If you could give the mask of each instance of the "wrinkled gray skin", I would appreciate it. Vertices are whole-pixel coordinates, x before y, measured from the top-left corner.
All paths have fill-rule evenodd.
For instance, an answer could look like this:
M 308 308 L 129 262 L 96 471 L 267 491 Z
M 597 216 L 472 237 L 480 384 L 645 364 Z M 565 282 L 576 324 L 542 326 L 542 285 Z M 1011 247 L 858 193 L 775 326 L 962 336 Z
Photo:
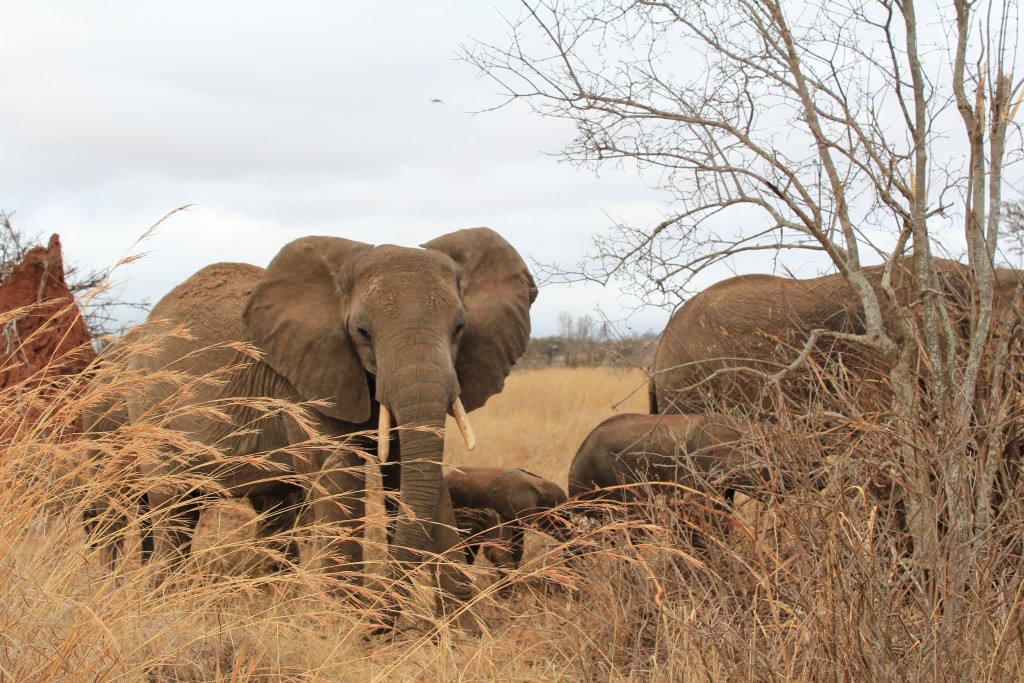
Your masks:
M 500 390 L 513 363 L 522 355 L 529 337 L 529 308 L 536 295 L 535 283 L 518 253 L 498 234 L 484 227 L 455 232 L 431 241 L 421 249 L 371 245 L 333 237 L 305 237 L 285 246 L 266 270 L 245 264 L 222 263 L 204 268 L 160 300 L 149 319 L 167 321 L 142 333 L 159 335 L 163 326 L 186 325 L 195 339 L 165 338 L 159 356 L 133 356 L 133 368 L 150 372 L 170 367 L 197 376 L 245 359 L 241 352 L 208 346 L 242 340 L 251 342 L 266 355 L 236 372 L 224 386 L 201 386 L 191 403 L 237 397 L 327 401 L 327 405 L 308 410 L 308 419 L 334 443 L 321 448 L 306 447 L 296 456 L 279 450 L 308 439 L 293 420 L 240 407 L 229 408 L 230 424 L 205 415 L 168 413 L 165 402 L 174 387 L 156 385 L 148 394 L 128 401 L 131 420 L 165 418 L 170 426 L 233 455 L 268 452 L 286 470 L 277 477 L 256 466 L 217 470 L 213 459 L 198 456 L 187 465 L 212 475 L 233 496 L 249 496 L 260 513 L 283 508 L 310 479 L 309 502 L 318 522 L 334 524 L 345 534 L 329 547 L 331 571 L 342 573 L 361 564 L 364 487 L 360 458 L 341 441 L 355 431 L 376 429 L 380 404 L 388 406 L 395 424 L 443 428 L 452 402 L 459 397 L 470 412 Z M 446 554 L 458 542 L 450 500 L 442 476 L 443 437 L 421 430 L 402 430 L 393 437 L 389 462 L 382 467 L 385 488 L 400 492 L 401 503 L 412 515 L 399 515 L 393 529 L 392 557 L 398 562 L 396 573 L 426 553 Z M 180 529 L 159 528 L 154 551 L 159 556 L 180 557 L 188 553 L 199 512 L 194 492 L 153 490 L 149 496 L 154 512 L 173 510 Z M 467 580 L 446 564 L 439 581 L 449 595 L 465 600 L 471 592 Z M 180 474 L 187 466 L 170 456 L 144 472 L 143 476 Z M 226 438 L 236 426 L 252 422 L 252 434 Z M 377 447 L 371 438 L 355 444 L 373 454 Z M 271 514 L 270 526 L 283 524 Z
M 569 468 L 568 491 L 570 498 L 578 500 L 606 499 L 627 502 L 636 499 L 640 493 L 636 484 L 660 482 L 678 484 L 731 499 L 737 490 L 749 490 L 770 475 L 758 467 L 752 467 L 750 453 L 740 445 L 749 429 L 717 414 L 699 415 L 667 415 L 621 414 L 603 421 L 584 439 Z M 709 481 L 716 488 L 708 490 Z
M 566 502 L 567 498 L 565 491 L 555 483 L 520 469 L 462 467 L 449 473 L 444 477 L 454 508 L 490 509 L 495 511 L 500 521 L 511 530 L 510 542 L 512 567 L 518 567 L 523 555 L 525 526 L 534 523 L 540 528 L 551 531 L 555 530 L 554 521 L 542 514 Z

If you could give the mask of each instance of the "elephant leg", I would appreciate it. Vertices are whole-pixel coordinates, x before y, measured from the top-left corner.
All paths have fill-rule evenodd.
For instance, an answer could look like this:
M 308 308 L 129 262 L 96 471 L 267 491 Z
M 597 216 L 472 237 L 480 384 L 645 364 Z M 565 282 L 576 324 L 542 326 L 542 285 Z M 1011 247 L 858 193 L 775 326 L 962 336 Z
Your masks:
M 101 513 L 98 505 L 93 505 L 82 511 L 82 521 L 87 541 L 89 548 L 94 550 L 100 548 L 99 534 L 100 530 L 100 525 L 99 518 Z
M 519 568 L 524 554 L 525 538 L 525 531 L 523 525 L 518 522 L 514 522 L 511 538 L 509 542 L 511 552 L 511 556 L 514 568 Z
M 148 502 L 151 506 L 151 514 L 155 519 L 152 537 L 153 544 L 152 553 L 155 557 L 165 559 L 169 562 L 168 571 L 179 571 L 190 554 L 195 530 L 200 517 L 200 495 L 194 492 L 183 495 L 178 495 L 150 492 Z
M 361 568 L 363 559 L 363 534 L 365 523 L 365 482 L 362 472 L 362 460 L 358 454 L 348 449 L 340 449 L 322 459 L 322 467 L 314 474 L 308 500 L 316 522 L 331 529 L 331 535 L 324 549 L 324 560 L 328 574 L 347 575 Z
M 268 545 L 284 558 L 284 562 L 274 561 L 273 571 L 283 571 L 289 563 L 293 564 L 299 562 L 299 549 L 297 540 L 292 532 L 296 528 L 300 510 L 305 494 L 304 490 L 297 486 L 290 487 L 285 491 L 250 496 L 249 499 L 255 511 L 259 516 L 257 528 L 257 538 L 270 538 Z
M 89 548 L 101 552 L 102 563 L 110 570 L 114 570 L 121 552 L 125 523 L 123 519 L 112 520 L 110 507 L 96 503 L 82 511 L 83 523 Z
M 83 523 L 90 549 L 102 549 L 105 563 L 112 571 L 123 554 L 132 520 L 126 513 L 118 512 L 114 505 L 97 503 L 83 511 Z M 151 526 L 150 509 L 147 494 L 143 493 L 130 503 L 135 510 L 134 516 L 139 528 L 140 538 L 141 561 L 144 565 L 150 560 L 153 550 L 153 540 Z

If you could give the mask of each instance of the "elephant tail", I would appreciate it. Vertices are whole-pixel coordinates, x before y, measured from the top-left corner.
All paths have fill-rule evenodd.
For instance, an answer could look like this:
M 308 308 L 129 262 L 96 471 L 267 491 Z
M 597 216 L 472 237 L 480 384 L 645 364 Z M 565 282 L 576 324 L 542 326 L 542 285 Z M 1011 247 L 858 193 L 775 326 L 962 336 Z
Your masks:
M 654 415 L 659 414 L 657 399 L 657 394 L 655 382 L 652 375 L 648 383 L 649 414 Z

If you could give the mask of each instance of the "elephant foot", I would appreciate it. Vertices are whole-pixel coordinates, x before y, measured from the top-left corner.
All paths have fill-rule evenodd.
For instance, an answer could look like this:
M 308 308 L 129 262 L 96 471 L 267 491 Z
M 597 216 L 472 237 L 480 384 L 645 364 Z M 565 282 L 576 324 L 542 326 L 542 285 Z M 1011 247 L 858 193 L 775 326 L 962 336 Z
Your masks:
M 480 637 L 489 632 L 482 618 L 476 614 L 472 604 L 452 597 L 444 596 L 438 599 L 438 611 L 442 621 L 452 628 L 476 637 Z
M 438 599 L 437 618 L 436 624 L 442 624 L 444 629 L 460 631 L 479 638 L 489 632 L 483 619 L 477 615 L 471 606 L 460 600 L 445 597 Z M 394 636 L 404 631 L 406 627 L 398 625 L 403 611 L 396 605 L 385 607 L 375 612 L 373 619 L 374 623 L 368 634 L 373 637 Z M 424 626 L 422 619 L 417 619 L 418 625 L 409 624 L 407 619 L 404 626 L 412 627 L 414 631 L 421 631 Z M 436 625 L 426 626 L 428 631 L 436 629 Z

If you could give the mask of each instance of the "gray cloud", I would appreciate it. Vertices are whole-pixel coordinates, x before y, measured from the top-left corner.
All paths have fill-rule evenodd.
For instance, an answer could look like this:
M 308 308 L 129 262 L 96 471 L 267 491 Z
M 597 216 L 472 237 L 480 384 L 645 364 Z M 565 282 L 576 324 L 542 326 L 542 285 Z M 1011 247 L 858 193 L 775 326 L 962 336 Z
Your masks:
M 414 245 L 450 230 L 486 224 L 504 233 L 522 253 L 542 262 L 576 263 L 587 249 L 592 235 L 609 225 L 606 213 L 648 223 L 658 222 L 661 198 L 632 174 L 611 172 L 599 179 L 551 157 L 573 134 L 565 122 L 543 120 L 516 106 L 475 116 L 468 113 L 496 105 L 497 98 L 454 53 L 468 35 L 497 40 L 507 27 L 491 3 L 174 2 L 165 4 L 112 2 L 33 2 L 10 0 L 0 7 L 0 23 L 10 28 L 0 46 L 0 82 L 6 105 L 0 108 L 0 209 L 17 211 L 14 222 L 30 232 L 61 232 L 67 256 L 90 268 L 113 264 L 152 222 L 179 205 L 196 205 L 168 221 L 142 249 L 152 251 L 144 261 L 117 272 L 128 298 L 157 298 L 202 265 L 222 259 L 265 264 L 284 243 L 303 234 L 335 234 L 366 241 Z M 625 315 L 614 289 L 545 287 L 534 311 L 535 332 L 552 334 L 560 310 L 589 315 L 600 305 L 612 319 Z M 663 326 L 666 314 L 646 311 L 635 318 L 640 331 Z M 517 3 L 501 0 L 498 9 L 514 15 Z

